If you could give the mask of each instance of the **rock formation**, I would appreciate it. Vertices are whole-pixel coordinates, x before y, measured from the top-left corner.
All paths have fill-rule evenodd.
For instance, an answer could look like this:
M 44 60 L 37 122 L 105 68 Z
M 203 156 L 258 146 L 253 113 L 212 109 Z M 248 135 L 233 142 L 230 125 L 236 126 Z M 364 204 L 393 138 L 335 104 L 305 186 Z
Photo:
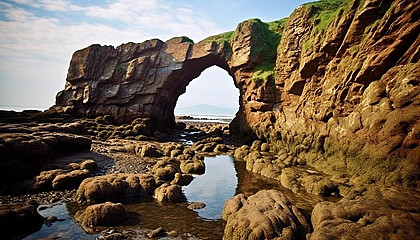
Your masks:
M 237 139 L 248 141 L 258 138 L 267 143 L 265 147 L 274 152 L 282 151 L 292 159 L 287 161 L 298 164 L 305 163 L 331 176 L 358 178 L 358 182 L 418 187 L 420 167 L 420 74 L 419 51 L 420 39 L 419 2 L 412 0 L 342 0 L 330 2 L 324 1 L 306 4 L 298 7 L 288 19 L 267 23 L 254 19 L 239 24 L 236 31 L 214 36 L 195 44 L 186 37 L 174 38 L 165 42 L 155 39 L 138 44 L 130 43 L 117 47 L 93 45 L 75 52 L 70 63 L 65 89 L 57 94 L 56 103 L 52 110 L 80 116 L 94 117 L 109 114 L 118 123 L 130 122 L 139 117 L 152 130 L 163 130 L 174 126 L 173 110 L 180 95 L 185 92 L 186 86 L 206 68 L 216 65 L 226 70 L 232 77 L 236 87 L 240 90 L 239 110 L 231 124 L 230 131 Z
M 274 190 L 263 190 L 247 198 L 242 194 L 237 195 L 226 202 L 223 212 L 223 219 L 227 221 L 224 233 L 223 239 L 305 239 L 305 235 L 310 232 L 311 228 L 302 213 L 294 206 L 290 202 L 285 195 L 278 191 Z

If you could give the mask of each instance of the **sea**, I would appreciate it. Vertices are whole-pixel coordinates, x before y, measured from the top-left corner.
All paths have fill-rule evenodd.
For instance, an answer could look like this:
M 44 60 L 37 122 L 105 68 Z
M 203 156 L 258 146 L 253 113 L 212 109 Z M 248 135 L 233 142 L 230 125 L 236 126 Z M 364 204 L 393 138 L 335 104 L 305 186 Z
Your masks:
M 31 106 L 13 105 L 0 105 L 0 110 L 13 111 L 20 112 L 24 110 L 36 110 L 43 111 L 49 109 L 49 107 L 41 106 Z
M 232 115 L 206 114 L 180 114 L 175 116 L 177 121 L 188 122 L 200 122 L 225 123 L 230 123 L 233 119 L 236 116 Z

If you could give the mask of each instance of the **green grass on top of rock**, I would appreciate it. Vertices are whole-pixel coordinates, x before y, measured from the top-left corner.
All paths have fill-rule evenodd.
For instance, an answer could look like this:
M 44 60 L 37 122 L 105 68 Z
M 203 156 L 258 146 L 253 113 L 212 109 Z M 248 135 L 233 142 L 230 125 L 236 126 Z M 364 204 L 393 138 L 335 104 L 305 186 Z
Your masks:
M 313 30 L 317 33 L 323 33 L 332 21 L 333 21 L 340 11 L 345 11 L 348 7 L 352 0 L 320 0 L 320 1 L 308 3 L 304 4 L 304 6 L 311 6 L 313 7 L 311 19 L 315 20 L 315 26 Z
M 207 41 L 211 42 L 213 41 L 219 43 L 226 42 L 230 43 L 232 38 L 233 38 L 235 31 L 230 31 L 228 32 L 223 33 L 216 35 L 215 35 L 208 37 L 201 41 Z
M 253 19 L 256 23 L 257 31 L 258 33 L 255 40 L 256 44 L 251 50 L 251 54 L 259 60 L 260 64 L 254 68 L 254 73 L 251 79 L 257 82 L 265 82 L 272 79 L 274 80 L 274 70 L 277 54 L 277 49 L 281 41 L 282 35 L 287 18 L 265 23 L 260 21 L 259 19 Z
M 182 37 L 182 42 L 186 42 L 194 44 L 194 41 L 188 37 L 186 36 L 182 36 L 181 39 Z

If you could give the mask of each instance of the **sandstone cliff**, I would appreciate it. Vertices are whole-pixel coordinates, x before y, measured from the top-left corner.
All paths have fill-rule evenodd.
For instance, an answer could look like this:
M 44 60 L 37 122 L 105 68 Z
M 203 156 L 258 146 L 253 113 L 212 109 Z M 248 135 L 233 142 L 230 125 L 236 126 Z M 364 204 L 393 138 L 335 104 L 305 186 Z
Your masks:
M 363 182 L 379 182 L 388 185 L 395 184 L 418 188 L 420 169 L 420 85 L 420 35 L 420 2 L 405 0 L 391 1 L 355 1 L 336 1 L 336 6 L 325 1 L 304 5 L 295 10 L 288 20 L 277 56 L 276 67 L 276 90 L 279 95 L 279 101 L 274 106 L 274 110 L 268 113 L 274 121 L 254 124 L 253 128 L 259 137 L 268 139 L 277 150 L 286 149 L 298 158 L 303 159 L 309 164 L 332 175 L 343 174 L 361 178 Z
M 419 56 L 420 2 L 412 0 L 331 0 L 306 4 L 297 8 L 288 19 L 267 23 L 254 19 L 240 23 L 235 31 L 211 37 L 195 44 L 185 37 L 171 39 L 165 42 L 155 39 L 138 44 L 130 43 L 117 47 L 93 45 L 75 52 L 70 64 L 65 89 L 58 93 L 54 110 L 84 117 L 91 117 L 108 114 L 113 116 L 116 122 L 122 123 L 141 118 L 150 128 L 163 130 L 174 125 L 173 109 L 179 96 L 185 92 L 186 86 L 206 68 L 216 65 L 226 70 L 232 77 L 236 86 L 240 91 L 240 108 L 231 126 L 231 133 L 238 139 L 248 141 L 257 138 L 269 143 L 271 151 L 285 153 L 299 160 L 294 164 L 307 164 L 336 178 L 350 176 L 356 181 L 366 183 L 379 182 L 389 186 L 394 184 L 417 188 L 420 180 L 420 69 Z

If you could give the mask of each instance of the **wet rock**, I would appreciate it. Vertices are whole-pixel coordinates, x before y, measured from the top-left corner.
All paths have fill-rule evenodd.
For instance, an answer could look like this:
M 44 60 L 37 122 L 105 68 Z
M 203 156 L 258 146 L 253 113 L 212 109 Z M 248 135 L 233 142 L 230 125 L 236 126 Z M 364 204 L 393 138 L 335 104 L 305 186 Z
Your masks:
M 100 240 L 121 240 L 128 239 L 123 233 L 115 232 L 116 233 L 107 234 L 109 233 L 102 234 L 97 238 Z
M 163 237 L 166 235 L 166 230 L 164 228 L 160 227 L 158 228 L 154 230 L 153 230 L 146 235 L 150 238 L 154 238 Z
M 175 176 L 174 180 L 170 183 L 173 184 L 182 186 L 186 186 L 188 185 L 193 181 L 194 177 L 192 175 L 186 174 L 176 173 Z
M 175 177 L 175 175 L 178 171 L 177 165 L 179 165 L 179 163 L 173 160 L 169 159 L 170 160 L 160 160 L 153 166 L 152 171 L 156 180 L 160 180 L 167 181 L 173 180 Z
M 193 202 L 189 204 L 187 208 L 192 210 L 201 209 L 205 208 L 206 206 L 206 204 L 202 202 Z
M 52 189 L 52 182 L 57 175 L 64 173 L 64 170 L 60 169 L 55 169 L 57 170 L 44 171 L 40 173 L 41 174 L 36 177 L 35 176 L 35 181 L 33 187 L 34 189 L 39 191 L 43 190 L 47 190 Z
M 144 145 L 146 146 L 142 146 L 140 156 L 143 157 L 159 157 L 163 156 L 163 152 L 155 146 L 151 145 Z
M 264 152 L 269 152 L 270 148 L 268 144 L 269 143 L 262 143 L 261 146 L 261 151 Z
M 179 232 L 175 230 L 171 230 L 173 231 L 170 231 L 166 234 L 170 237 L 175 237 L 179 236 Z
M 274 190 L 262 190 L 247 198 L 242 193 L 229 200 L 225 204 L 222 215 L 222 218 L 227 221 L 224 233 L 223 239 L 272 239 L 276 238 L 283 239 L 305 239 L 305 235 L 311 231 L 310 226 L 300 211 L 294 206 L 290 202 L 285 195 L 278 191 Z
M 125 220 L 126 214 L 124 207 L 121 203 L 115 203 L 107 202 L 105 203 L 92 205 L 87 207 L 84 211 L 80 211 L 75 215 L 75 219 L 83 225 L 86 226 L 114 226 L 119 224 Z
M 25 204 L 16 203 L 14 204 L 0 204 L 0 230 L 2 238 L 7 239 L 20 239 L 25 237 L 25 236 L 37 231 L 42 227 L 43 222 L 43 218 L 37 211 L 36 206 Z
M 411 211 L 395 208 L 398 206 L 383 199 L 370 199 L 366 197 L 361 197 L 353 200 L 343 199 L 337 203 L 329 202 L 323 202 L 316 204 L 311 217 L 314 230 L 308 239 L 312 240 L 325 239 L 343 239 L 351 236 L 355 239 L 367 240 L 370 239 L 417 239 L 420 233 L 419 227 L 420 221 L 418 210 Z
M 217 144 L 214 149 L 214 152 L 218 154 L 225 153 L 230 149 L 224 144 Z
M 296 193 L 303 192 L 307 192 L 315 195 L 328 197 L 329 196 L 339 196 L 339 184 L 333 182 L 326 176 L 314 171 L 308 171 L 304 169 L 293 167 L 288 168 L 284 168 L 281 172 L 280 179 L 281 184 L 285 187 L 290 189 Z
M 166 183 L 164 183 L 164 184 L 157 188 L 154 193 L 154 198 L 159 201 L 162 202 L 170 202 L 175 203 L 184 200 L 184 197 L 182 193 L 182 189 L 181 186 L 177 185 L 173 185 Z
M 152 175 L 146 174 L 110 174 L 108 175 L 93 177 L 85 179 L 80 185 L 77 191 L 76 196 L 77 201 L 82 202 L 86 202 L 84 201 L 95 203 L 115 200 L 120 201 L 127 199 L 144 197 L 152 195 L 156 187 L 155 180 Z
M 249 147 L 250 146 L 244 145 L 240 147 L 235 150 L 234 155 L 235 159 L 244 159 L 249 153 Z
M 192 174 L 204 174 L 205 172 L 205 164 L 203 160 L 194 159 L 194 160 L 181 161 L 180 168 L 183 173 Z
M 80 169 L 82 170 L 86 169 L 87 170 L 91 173 L 94 173 L 97 169 L 98 165 L 97 167 L 97 162 L 95 160 L 89 159 L 84 161 L 80 164 Z
M 60 133 L 38 132 L 32 127 L 24 127 L 29 133 L 14 132 L 13 128 L 7 126 L 0 126 L 0 159 L 3 159 L 0 163 L 0 182 L 4 183 L 11 182 L 25 178 L 29 178 L 39 173 L 40 170 L 44 165 L 48 159 L 55 155 L 65 152 L 73 152 L 88 151 L 90 150 L 92 141 L 88 138 L 74 135 Z M 2 133 L 1 127 L 6 129 L 11 133 Z
M 81 182 L 85 179 L 90 176 L 90 175 L 89 171 L 85 169 L 86 170 L 75 170 L 70 172 L 57 175 L 52 182 L 52 187 L 55 189 L 73 189 L 78 187 Z

